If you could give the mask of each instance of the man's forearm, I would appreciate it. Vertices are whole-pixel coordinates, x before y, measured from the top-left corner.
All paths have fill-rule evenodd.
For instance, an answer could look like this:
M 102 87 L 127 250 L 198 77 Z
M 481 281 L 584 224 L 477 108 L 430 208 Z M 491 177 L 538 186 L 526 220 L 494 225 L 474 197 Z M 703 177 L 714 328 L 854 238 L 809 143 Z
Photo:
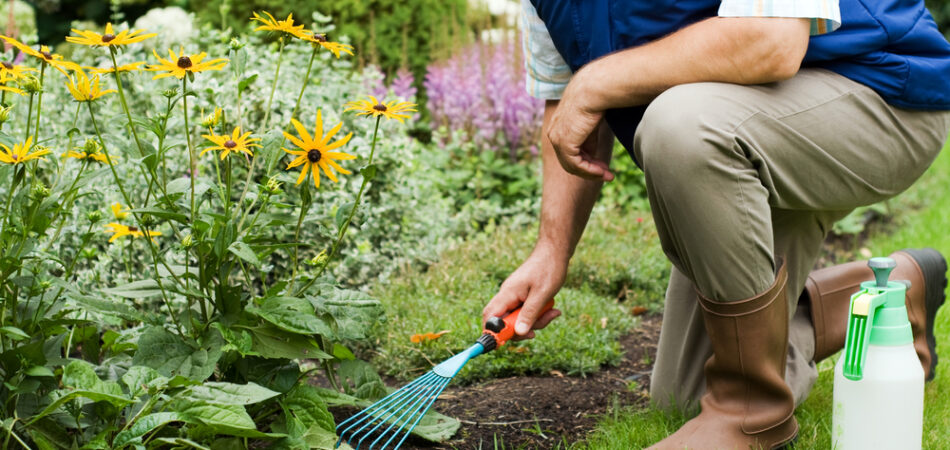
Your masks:
M 538 241 L 535 250 L 560 261 L 569 260 L 582 234 L 603 183 L 599 180 L 589 180 L 572 175 L 565 171 L 559 162 L 548 138 L 547 128 L 551 123 L 550 119 L 558 101 L 548 101 L 545 108 L 542 143 L 543 179 L 541 217 Z M 609 162 L 613 140 L 612 134 L 605 127 L 601 127 L 597 145 L 600 158 Z
M 654 42 L 608 55 L 585 66 L 575 78 L 582 83 L 591 108 L 602 111 L 607 109 L 645 104 L 670 87 L 693 82 L 714 81 L 741 84 L 758 84 L 783 80 L 792 77 L 798 70 L 808 45 L 809 19 L 785 18 L 724 18 L 718 17 L 701 21 Z

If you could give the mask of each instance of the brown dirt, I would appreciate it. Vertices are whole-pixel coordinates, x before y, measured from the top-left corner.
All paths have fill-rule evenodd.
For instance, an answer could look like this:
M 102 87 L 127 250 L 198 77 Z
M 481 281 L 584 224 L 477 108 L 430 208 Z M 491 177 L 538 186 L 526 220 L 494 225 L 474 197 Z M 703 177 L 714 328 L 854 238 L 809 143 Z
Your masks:
M 650 372 L 655 355 L 661 320 L 660 316 L 644 316 L 640 326 L 630 334 L 620 338 L 626 355 L 617 367 L 608 367 L 586 377 L 569 377 L 555 371 L 545 375 L 502 378 L 463 387 L 448 387 L 434 405 L 439 412 L 459 419 L 463 425 L 450 442 L 433 444 L 420 440 L 407 440 L 401 449 L 414 449 L 495 448 L 495 442 L 504 443 L 505 448 L 552 448 L 563 441 L 572 442 L 580 440 L 594 428 L 599 418 L 611 408 L 617 406 L 646 404 Z M 354 411 L 343 409 L 333 412 L 339 421 Z

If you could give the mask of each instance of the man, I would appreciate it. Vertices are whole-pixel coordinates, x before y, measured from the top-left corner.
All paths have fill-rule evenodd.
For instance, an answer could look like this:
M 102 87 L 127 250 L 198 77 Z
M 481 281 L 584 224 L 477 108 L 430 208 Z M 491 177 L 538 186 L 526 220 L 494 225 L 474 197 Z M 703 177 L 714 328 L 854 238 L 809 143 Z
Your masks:
M 523 0 L 529 92 L 547 100 L 543 128 L 543 198 L 538 241 L 532 254 L 504 283 L 482 313 L 486 319 L 524 305 L 515 333 L 529 339 L 561 312 L 538 313 L 563 285 L 568 265 L 602 183 L 614 179 L 609 167 L 613 133 L 645 171 L 649 197 L 662 246 L 673 265 L 650 395 L 659 405 L 701 405 L 701 413 L 655 448 L 779 448 L 797 437 L 794 406 L 805 399 L 816 377 L 815 362 L 839 350 L 843 342 L 848 297 L 871 272 L 859 262 L 810 273 L 828 229 L 853 208 L 883 200 L 904 190 L 925 171 L 942 147 L 950 127 L 950 49 L 921 1 L 851 0 L 837 0 L 587 0 Z M 934 374 L 933 316 L 943 301 L 946 264 L 939 252 L 910 250 L 894 254 L 900 265 L 891 278 L 909 280 L 908 303 L 918 354 L 929 378 Z

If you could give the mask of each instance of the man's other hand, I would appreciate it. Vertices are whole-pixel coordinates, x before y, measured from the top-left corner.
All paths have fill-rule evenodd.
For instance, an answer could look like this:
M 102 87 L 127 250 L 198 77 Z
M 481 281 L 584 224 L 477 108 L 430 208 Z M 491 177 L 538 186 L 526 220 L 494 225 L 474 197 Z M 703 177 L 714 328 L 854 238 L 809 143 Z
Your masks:
M 547 302 L 551 300 L 563 284 L 567 270 L 567 262 L 545 254 L 543 250 L 536 249 L 523 264 L 504 281 L 498 292 L 484 308 L 482 313 L 483 325 L 488 318 L 495 316 L 501 317 L 521 306 L 522 309 L 515 327 L 515 340 L 534 338 L 534 330 L 541 329 L 562 313 L 556 309 L 551 309 L 539 317 L 539 312 Z
M 598 143 L 603 139 L 614 140 L 603 121 L 603 112 L 591 110 L 585 102 L 584 90 L 581 84 L 571 80 L 552 116 L 548 136 L 561 165 L 567 172 L 587 179 L 613 181 L 614 175 L 609 169 L 609 163 L 597 155 Z

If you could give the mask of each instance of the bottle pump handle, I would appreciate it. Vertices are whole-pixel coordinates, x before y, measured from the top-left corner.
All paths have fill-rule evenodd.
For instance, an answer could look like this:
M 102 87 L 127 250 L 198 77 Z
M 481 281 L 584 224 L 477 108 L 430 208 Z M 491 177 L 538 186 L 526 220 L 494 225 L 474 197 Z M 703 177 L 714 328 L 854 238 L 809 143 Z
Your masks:
M 868 265 L 872 270 L 874 274 L 877 287 L 882 288 L 887 287 L 888 279 L 891 272 L 896 266 L 897 262 L 893 259 L 888 257 L 875 257 L 868 260 Z

